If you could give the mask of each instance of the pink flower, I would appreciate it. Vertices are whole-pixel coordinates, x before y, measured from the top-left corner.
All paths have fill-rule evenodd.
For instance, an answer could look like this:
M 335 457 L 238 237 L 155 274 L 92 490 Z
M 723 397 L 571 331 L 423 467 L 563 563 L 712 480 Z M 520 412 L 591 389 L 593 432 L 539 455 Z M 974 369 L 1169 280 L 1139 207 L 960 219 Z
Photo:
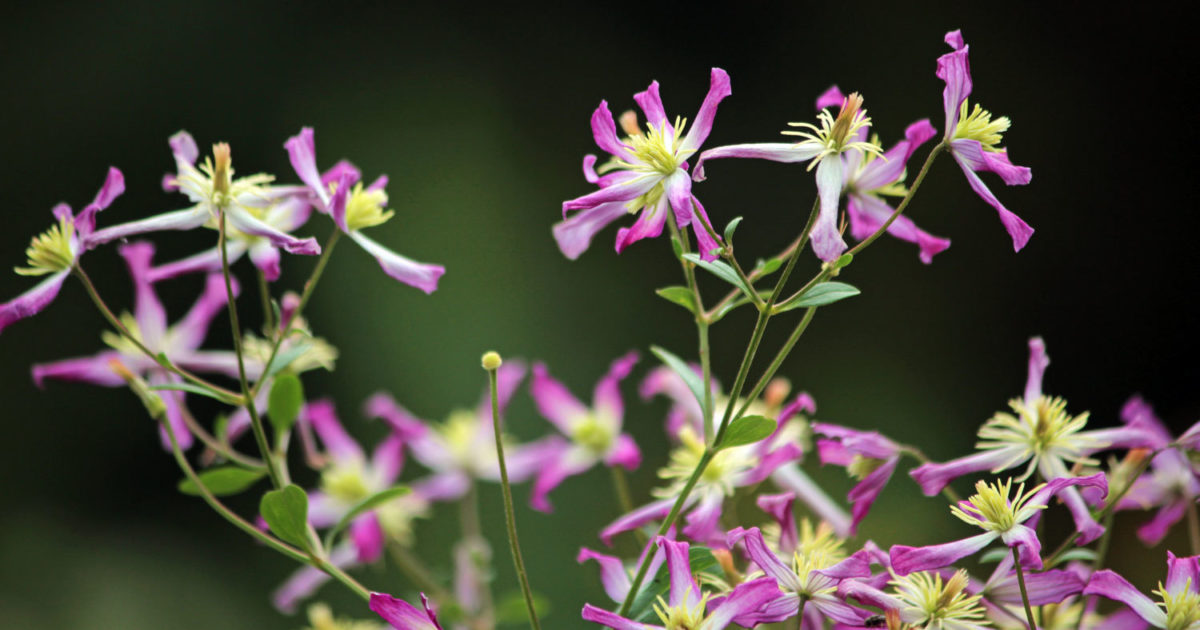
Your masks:
M 1158 590 L 1153 592 L 1160 596 L 1162 603 L 1157 604 L 1134 587 L 1123 577 L 1110 570 L 1103 570 L 1095 573 L 1083 591 L 1083 595 L 1097 595 L 1126 604 L 1139 616 L 1154 627 L 1173 629 L 1192 629 L 1200 626 L 1200 556 L 1178 558 L 1168 550 L 1168 571 L 1165 585 L 1160 582 Z
M 423 610 L 387 594 L 374 592 L 370 594 L 369 605 L 370 609 L 375 612 L 397 630 L 442 630 L 442 626 L 438 622 L 436 615 L 425 595 L 421 594 Z

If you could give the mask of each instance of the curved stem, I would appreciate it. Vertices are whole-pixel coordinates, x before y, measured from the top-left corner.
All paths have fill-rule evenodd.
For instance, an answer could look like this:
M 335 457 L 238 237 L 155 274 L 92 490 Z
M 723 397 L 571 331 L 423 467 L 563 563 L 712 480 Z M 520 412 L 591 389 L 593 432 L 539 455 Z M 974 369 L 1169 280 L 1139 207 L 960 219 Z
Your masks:
M 540 623 L 537 615 L 529 582 L 519 543 L 515 520 L 512 496 L 503 449 L 497 386 L 497 369 L 488 369 L 494 433 L 506 518 L 506 525 L 511 552 L 528 612 L 531 626 L 534 630 L 540 630 Z
M 245 455 L 222 443 L 206 430 L 185 407 L 180 406 L 180 414 L 189 431 L 199 439 L 212 452 L 249 469 L 263 471 L 267 470 L 263 461 Z
M 1027 620 L 1028 630 L 1035 630 L 1037 626 L 1028 597 L 1023 569 L 1020 563 L 1018 549 L 1017 547 L 1012 547 L 1012 551 L 1017 578 Z

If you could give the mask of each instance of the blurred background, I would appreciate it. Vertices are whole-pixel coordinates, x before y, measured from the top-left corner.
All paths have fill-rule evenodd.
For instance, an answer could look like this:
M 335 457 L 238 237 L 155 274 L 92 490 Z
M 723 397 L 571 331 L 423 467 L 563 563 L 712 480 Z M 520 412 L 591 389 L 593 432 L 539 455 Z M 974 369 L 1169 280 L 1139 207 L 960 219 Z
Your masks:
M 911 7 L 854 3 L 737 3 L 719 11 L 637 4 L 560 6 L 535 11 L 445 3 L 421 8 L 405 3 L 215 3 L 31 4 L 10 8 L 0 27 L 0 185 L 6 193 L 0 267 L 22 266 L 28 238 L 48 228 L 53 203 L 87 204 L 111 164 L 124 171 L 129 191 L 100 217 L 108 225 L 182 207 L 158 182 L 173 166 L 165 139 L 186 128 L 202 146 L 229 141 L 240 175 L 264 170 L 294 182 L 282 142 L 306 124 L 316 128 L 319 165 L 349 157 L 369 179 L 386 172 L 395 218 L 371 235 L 409 257 L 446 265 L 441 287 L 432 297 L 389 280 L 366 254 L 347 243 L 339 249 L 308 312 L 313 328 L 342 351 L 335 372 L 305 375 L 307 392 L 333 396 L 350 431 L 370 441 L 385 433 L 359 413 L 364 397 L 384 388 L 421 417 L 436 419 L 476 403 L 486 381 L 477 361 L 483 349 L 544 361 L 573 391 L 585 396 L 613 358 L 633 348 L 643 351 L 643 363 L 626 384 L 627 425 L 648 456 L 632 479 L 638 501 L 645 498 L 663 461 L 663 401 L 636 403 L 635 383 L 654 362 L 645 349 L 653 343 L 694 358 L 695 332 L 685 312 L 653 295 L 654 288 L 680 282 L 666 239 L 643 241 L 616 257 L 613 226 L 575 263 L 563 259 L 549 233 L 562 201 L 590 191 L 578 167 L 593 145 L 587 120 L 601 98 L 619 114 L 652 79 L 660 80 L 668 114 L 694 118 L 714 65 L 730 72 L 734 94 L 721 105 L 707 146 L 777 139 L 786 122 L 812 120 L 814 98 L 831 84 L 861 92 L 886 147 L 922 116 L 942 128 L 941 83 L 933 74 L 945 31 L 961 27 L 970 46 L 977 101 L 1014 121 L 1005 141 L 1014 162 L 1034 168 L 1033 184 L 1012 189 L 985 175 L 996 194 L 1038 231 L 1018 255 L 992 209 L 974 195 L 950 159 L 939 160 L 909 213 L 923 228 L 954 243 L 926 267 L 912 245 L 883 238 L 842 274 L 863 295 L 821 311 L 781 373 L 818 400 L 820 420 L 882 431 L 943 460 L 969 452 L 978 425 L 1023 390 L 1029 336 L 1044 335 L 1052 359 L 1045 390 L 1068 398 L 1072 412 L 1092 411 L 1092 426 L 1111 426 L 1128 396 L 1141 392 L 1177 430 L 1200 418 L 1194 234 L 1199 225 L 1191 192 L 1196 128 L 1179 93 L 1197 65 L 1189 21 L 1146 3 L 1096 15 L 1059 3 L 1027 8 L 958 3 Z M 93 353 L 105 326 L 73 280 L 48 310 L 0 335 L 0 626 L 11 629 L 299 629 L 305 619 L 277 615 L 267 597 L 294 567 L 225 524 L 200 501 L 175 492 L 179 475 L 135 398 L 125 391 L 56 383 L 39 392 L 29 378 L 29 364 Z M 548 627 L 577 627 L 583 601 L 606 602 L 594 566 L 577 567 L 573 554 L 616 514 L 607 472 L 596 469 L 555 492 L 556 514 L 517 512 L 534 586 L 553 602 Z M 696 191 L 719 228 L 739 215 L 738 251 L 744 262 L 779 251 L 800 229 L 814 194 L 811 173 L 790 165 L 732 160 L 714 164 Z M 882 544 L 940 542 L 967 530 L 900 473 L 861 531 Z M 1114 564 L 1148 584 L 1163 574 L 1164 549 L 1145 554 L 1131 536 L 1141 515 L 1119 517 Z M 754 320 L 743 310 L 713 327 L 716 374 L 731 383 Z M 122 263 L 112 248 L 90 253 L 85 265 L 110 303 L 127 309 L 132 295 Z M 417 527 L 417 553 L 446 573 L 456 513 L 447 507 Z M 497 554 L 497 592 L 516 588 L 504 544 L 499 488 L 487 486 L 481 498 Z M 211 231 L 157 236 L 159 262 L 211 247 Z M 548 428 L 523 392 L 508 415 L 513 433 L 534 438 Z M 203 280 L 195 276 L 160 287 L 172 319 L 186 309 Z M 411 586 L 388 568 L 359 572 L 371 587 L 411 595 Z M 279 288 L 299 289 L 314 261 L 286 256 Z M 320 594 L 341 613 L 369 616 L 353 598 L 332 585 Z M 839 470 L 821 471 L 812 457 L 807 466 L 839 498 L 850 485 Z M 31 287 L 30 279 L 0 272 L 0 300 Z M 228 328 L 218 319 L 207 347 L 228 346 Z M 316 215 L 301 233 L 325 238 L 329 222 Z M 770 349 L 792 328 L 783 318 L 766 336 Z M 242 310 L 256 327 L 257 298 L 248 290 Z M 247 494 L 231 504 L 250 514 L 256 500 Z M 802 278 L 816 270 L 815 257 L 804 256 Z M 195 410 L 204 418 L 218 411 L 200 401 Z M 243 261 L 244 287 L 254 283 Z

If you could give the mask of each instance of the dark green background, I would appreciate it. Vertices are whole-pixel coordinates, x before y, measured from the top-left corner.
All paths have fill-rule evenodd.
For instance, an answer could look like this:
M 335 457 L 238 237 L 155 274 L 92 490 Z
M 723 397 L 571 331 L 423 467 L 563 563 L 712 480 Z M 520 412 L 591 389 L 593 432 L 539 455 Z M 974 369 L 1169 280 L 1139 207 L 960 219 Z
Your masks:
M 708 145 L 775 140 L 786 122 L 811 119 L 813 98 L 832 83 L 861 92 L 886 145 L 920 116 L 942 127 L 941 83 L 933 74 L 944 31 L 961 26 L 969 44 L 978 100 L 1015 123 L 1005 140 L 1014 162 L 1034 168 L 1033 185 L 1010 189 L 985 176 L 1000 198 L 1038 231 L 1018 256 L 991 209 L 974 196 L 951 160 L 938 162 L 911 213 L 923 227 L 954 242 L 930 267 L 919 264 L 914 246 L 883 239 L 842 275 L 864 295 L 820 312 L 783 374 L 814 394 L 824 421 L 879 429 L 942 460 L 968 451 L 976 426 L 1023 389 L 1028 336 L 1045 335 L 1052 359 L 1046 387 L 1109 426 L 1127 395 L 1141 391 L 1176 428 L 1200 418 L 1193 249 L 1195 124 L 1184 96 L 1196 65 L 1189 21 L 1142 2 L 1122 13 L 1090 14 L 1076 7 L 941 4 L 906 10 L 853 3 L 744 3 L 718 11 L 628 3 L 527 10 L 442 3 L 436 11 L 398 4 L 143 3 L 107 7 L 85 3 L 11 8 L 0 26 L 0 185 L 4 192 L 3 268 L 21 265 L 28 238 L 48 227 L 54 202 L 87 203 L 110 163 L 124 170 L 129 190 L 100 220 L 106 225 L 180 207 L 157 183 L 172 166 L 165 138 L 183 127 L 202 145 L 228 140 L 241 174 L 264 170 L 295 181 L 281 143 L 305 124 L 316 128 L 320 164 L 348 156 L 370 177 L 387 172 L 396 218 L 371 234 L 404 254 L 447 266 L 440 290 L 431 297 L 393 282 L 348 241 L 340 247 L 309 313 L 315 328 L 343 351 L 335 373 L 306 377 L 308 392 L 334 395 L 352 432 L 375 439 L 383 430 L 356 413 L 365 396 L 384 387 L 425 418 L 474 404 L 485 381 L 477 360 L 484 349 L 544 360 L 575 392 L 586 393 L 613 357 L 657 343 L 691 357 L 695 334 L 684 312 L 654 296 L 652 289 L 679 281 L 665 238 L 641 243 L 615 257 L 610 227 L 576 263 L 561 258 L 549 233 L 562 201 L 590 191 L 578 168 L 583 154 L 594 151 L 587 118 L 602 98 L 619 114 L 651 79 L 660 80 L 668 114 L 694 117 L 713 65 L 730 72 L 734 94 L 722 104 Z M 218 520 L 201 502 L 174 492 L 178 475 L 134 398 L 123 392 L 60 383 L 38 392 L 27 377 L 29 364 L 93 352 L 103 325 L 73 281 L 45 313 L 0 335 L 0 501 L 0 619 L 5 628 L 296 628 L 303 623 L 272 612 L 266 596 L 293 568 Z M 598 469 L 558 490 L 552 518 L 523 509 L 518 513 L 534 585 L 554 601 L 550 627 L 574 627 L 582 601 L 604 602 L 594 567 L 576 568 L 573 553 L 615 514 L 606 474 Z M 776 252 L 798 231 L 814 193 L 811 174 L 789 165 L 731 161 L 714 165 L 697 192 L 718 225 L 743 214 L 738 243 L 743 260 Z M 949 520 L 939 499 L 918 503 L 915 485 L 898 476 L 863 531 L 881 542 L 935 543 L 967 531 Z M 634 489 L 643 498 L 662 462 L 661 403 L 637 404 L 630 386 L 627 425 L 648 452 Z M 753 320 L 744 312 L 714 328 L 716 373 L 730 383 Z M 130 287 L 112 249 L 90 253 L 85 264 L 113 304 L 128 305 Z M 418 528 L 419 553 L 444 568 L 453 510 Z M 487 487 L 483 504 L 497 548 L 499 591 L 514 585 L 504 548 L 497 487 Z M 211 245 L 211 231 L 158 237 L 163 262 Z M 547 427 L 523 393 L 509 418 L 515 433 L 533 437 Z M 181 313 L 201 282 L 193 277 L 162 288 L 172 314 Z M 285 257 L 282 285 L 298 289 L 313 262 Z M 392 572 L 368 570 L 361 577 L 372 587 L 409 592 Z M 28 279 L 0 273 L 0 300 L 29 288 Z M 1164 556 L 1159 549 L 1141 561 L 1144 578 L 1161 576 Z M 349 612 L 356 602 L 331 586 L 325 593 Z M 228 343 L 226 325 L 218 319 L 209 345 Z M 324 238 L 329 223 L 318 216 L 304 231 Z M 1116 562 L 1129 566 L 1141 547 L 1130 542 Z M 827 471 L 836 497 L 848 486 L 839 472 Z M 778 344 L 790 324 L 771 328 L 766 343 Z M 1137 518 L 1126 518 L 1118 532 L 1127 539 Z

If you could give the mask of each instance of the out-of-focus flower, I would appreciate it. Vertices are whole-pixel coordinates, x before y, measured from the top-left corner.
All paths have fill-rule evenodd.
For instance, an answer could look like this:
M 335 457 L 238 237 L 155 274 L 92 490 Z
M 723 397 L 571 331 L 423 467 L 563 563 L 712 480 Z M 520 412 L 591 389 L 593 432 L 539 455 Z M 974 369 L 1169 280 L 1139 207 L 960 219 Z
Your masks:
M 377 622 L 373 621 L 350 620 L 335 618 L 329 606 L 323 603 L 312 604 L 308 609 L 309 627 L 305 630 L 380 630 L 384 627 Z
M 1178 558 L 1168 550 L 1168 571 L 1165 586 L 1161 581 L 1155 593 L 1162 602 L 1157 604 L 1130 584 L 1125 578 L 1110 570 L 1102 570 L 1094 574 L 1083 591 L 1083 595 L 1097 595 L 1126 604 L 1139 616 L 1154 627 L 1170 630 L 1197 630 L 1200 626 L 1200 556 Z
M 16 321 L 35 315 L 48 306 L 55 298 L 80 256 L 97 243 L 94 239 L 95 215 L 107 207 L 125 191 L 123 174 L 114 167 L 110 167 L 105 181 L 93 201 L 77 214 L 73 214 L 70 207 L 64 203 L 57 204 L 52 211 L 57 221 L 55 225 L 42 234 L 33 238 L 26 252 L 28 267 L 14 269 L 20 276 L 48 276 L 28 291 L 10 301 L 0 304 L 0 332 Z
M 596 233 L 625 214 L 642 212 L 632 227 L 618 229 L 615 248 L 618 254 L 635 241 L 660 236 L 669 213 L 679 227 L 692 226 L 701 256 L 708 261 L 716 257 L 711 252 L 721 245 L 710 232 L 712 227 L 704 208 L 692 193 L 687 160 L 698 150 L 710 133 L 718 104 L 731 93 L 729 76 L 722 69 L 712 68 L 710 88 L 690 129 L 683 133 L 687 121 L 677 117 L 672 125 L 665 112 L 656 80 L 646 90 L 633 96 L 646 117 L 646 131 L 638 127 L 635 114 L 629 112 L 621 118 L 622 127 L 627 136 L 623 141 L 617 137 L 615 122 L 606 101 L 602 101 L 591 117 L 593 137 L 600 148 L 612 155 L 611 160 L 597 168 L 595 155 L 585 156 L 583 168 L 587 181 L 598 185 L 600 190 L 562 203 L 564 220 L 554 226 L 553 232 L 560 249 L 568 259 L 575 259 L 585 251 Z M 579 211 L 568 219 L 567 212 Z
M 1170 528 L 1183 518 L 1189 506 L 1200 498 L 1200 483 L 1190 462 L 1183 452 L 1175 448 L 1166 448 L 1157 454 L 1151 462 L 1151 470 L 1135 480 L 1131 488 L 1116 505 L 1116 510 L 1159 508 L 1153 518 L 1138 528 L 1138 537 L 1149 546 L 1157 545 L 1167 534 Z M 1169 431 L 1155 415 L 1153 409 L 1139 396 L 1134 396 L 1123 407 L 1121 415 L 1126 424 L 1141 424 L 1156 435 L 1163 445 L 1172 441 Z
M 940 573 L 932 572 L 913 573 L 892 581 L 893 593 L 889 594 L 865 582 L 851 579 L 843 580 L 839 586 L 838 593 L 843 597 L 852 597 L 865 604 L 880 608 L 912 628 L 928 628 L 946 630 L 986 630 L 989 626 L 984 609 L 981 604 L 981 595 L 968 593 L 966 589 L 969 579 L 965 570 L 960 570 L 945 580 Z
M 393 216 L 393 211 L 384 209 L 389 199 L 384 189 L 388 182 L 387 176 L 381 176 L 367 187 L 363 187 L 359 170 L 346 162 L 340 162 L 324 174 L 319 173 L 316 165 L 314 134 L 312 128 L 304 127 L 299 134 L 288 139 L 285 145 L 292 165 L 299 177 L 309 189 L 318 210 L 330 216 L 341 230 L 377 260 L 384 272 L 394 279 L 429 293 L 437 290 L 438 280 L 446 270 L 440 265 L 419 263 L 392 251 L 363 234 L 361 230 L 383 224 Z
M 859 483 L 849 491 L 848 498 L 853 504 L 849 535 L 854 535 L 860 522 L 865 518 L 872 505 L 892 476 L 901 455 L 898 445 L 876 432 L 865 432 L 825 423 L 812 423 L 813 433 L 829 438 L 817 440 L 817 448 L 822 464 L 833 464 L 845 467 L 848 474 L 858 479 Z
M 397 630 L 442 630 L 435 613 L 425 595 L 421 594 L 423 610 L 387 594 L 374 592 L 370 594 L 369 607 Z

